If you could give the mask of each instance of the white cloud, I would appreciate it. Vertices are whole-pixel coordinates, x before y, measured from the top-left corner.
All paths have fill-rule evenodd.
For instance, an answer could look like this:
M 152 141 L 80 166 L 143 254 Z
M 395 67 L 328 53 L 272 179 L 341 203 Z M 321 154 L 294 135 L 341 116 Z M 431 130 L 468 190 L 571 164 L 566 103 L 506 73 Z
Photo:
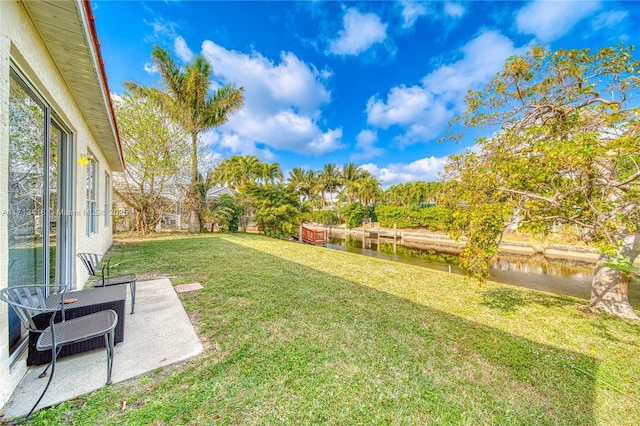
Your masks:
M 355 9 L 348 9 L 343 19 L 344 28 L 338 32 L 338 38 L 329 41 L 329 48 L 331 53 L 342 56 L 351 55 L 357 55 L 367 50 L 375 44 L 383 42 L 387 37 L 386 31 L 387 25 L 382 23 L 380 19 L 376 14 L 370 13 L 363 14 Z
M 372 130 L 362 129 L 356 137 L 356 148 L 359 152 L 353 152 L 350 156 L 350 161 L 360 161 L 369 160 L 373 158 L 378 157 L 384 154 L 385 150 L 376 146 L 375 145 L 378 140 L 377 132 Z
M 440 100 L 452 104 L 453 111 L 461 111 L 464 107 L 464 99 L 468 90 L 477 88 L 490 80 L 498 71 L 502 69 L 507 58 L 521 52 L 515 48 L 511 40 L 496 31 L 485 31 L 469 42 L 460 50 L 464 57 L 455 63 L 444 65 L 424 77 L 423 84 L 426 89 Z
M 230 118 L 229 123 L 226 127 L 243 137 L 250 140 L 264 143 L 272 148 L 295 152 L 301 154 L 321 154 L 341 148 L 340 141 L 342 134 L 342 129 L 330 129 L 323 133 L 311 118 L 289 111 L 271 112 L 242 110 Z
M 390 164 L 385 167 L 379 167 L 375 164 L 369 163 L 359 166 L 368 171 L 379 179 L 384 187 L 414 181 L 437 181 L 441 179 L 440 174 L 444 171 L 444 167 L 448 159 L 441 157 L 434 157 L 432 156 L 417 160 L 409 164 L 397 163 Z
M 609 11 L 600 14 L 594 19 L 593 26 L 595 30 L 613 28 L 621 23 L 628 17 L 629 13 L 628 11 Z
M 373 145 L 378 139 L 377 132 L 370 130 L 364 129 L 360 131 L 356 138 L 356 146 L 360 148 L 365 148 Z
M 392 88 L 387 96 L 386 103 L 379 100 L 373 97 L 368 100 L 367 104 L 368 124 L 383 128 L 387 128 L 391 125 L 407 125 L 417 120 L 429 106 L 432 102 L 433 98 L 429 92 L 418 86 L 406 87 L 402 85 L 397 87 Z
M 203 42 L 202 53 L 213 65 L 213 73 L 223 82 L 233 82 L 245 88 L 246 103 L 250 108 L 278 110 L 294 107 L 305 114 L 314 113 L 321 105 L 330 101 L 330 94 L 325 85 L 328 75 L 326 71 L 319 72 L 313 65 L 309 65 L 303 62 L 290 52 L 281 52 L 280 63 L 277 64 L 256 52 L 248 54 L 225 49 L 211 41 L 207 40 Z
M 252 140 L 241 137 L 237 134 L 227 133 L 223 133 L 218 136 L 215 146 L 218 148 L 229 150 L 232 154 L 244 156 L 247 155 L 253 155 L 258 157 L 267 162 L 274 161 L 276 157 L 272 151 L 268 149 L 259 149 Z
M 143 67 L 145 71 L 149 74 L 154 74 L 158 73 L 157 65 L 151 62 L 147 62 L 149 63 L 145 63 Z
M 456 19 L 461 17 L 466 13 L 465 7 L 458 3 L 446 2 L 444 5 L 444 13 L 448 16 Z
M 522 33 L 534 35 L 540 42 L 550 42 L 558 39 L 567 33 L 581 20 L 596 10 L 600 8 L 600 1 L 561 1 L 535 0 L 522 8 L 516 15 L 516 22 L 518 30 Z
M 485 31 L 461 48 L 462 58 L 456 62 L 443 65 L 423 78 L 421 84 L 408 87 L 402 85 L 391 88 L 385 100 L 375 96 L 369 99 L 366 107 L 368 124 L 383 129 L 396 125 L 406 130 L 398 139 L 403 144 L 429 141 L 438 135 L 450 119 L 465 108 L 465 97 L 468 89 L 477 89 L 492 78 L 503 67 L 505 59 L 519 52 L 509 39 L 494 31 Z
M 425 17 L 433 22 L 438 22 L 446 27 L 450 27 L 457 20 L 465 15 L 467 10 L 463 4 L 453 1 L 433 2 L 429 2 L 410 0 L 400 0 L 399 5 L 401 6 L 402 26 L 403 29 L 412 28 L 419 18 Z
M 152 26 L 153 30 L 154 37 L 172 36 L 175 34 L 177 27 L 175 23 L 169 21 L 165 21 L 160 18 L 152 22 L 145 21 L 147 25 Z
M 311 142 L 308 147 L 312 153 L 316 154 L 320 154 L 333 151 L 342 147 L 341 141 L 342 135 L 342 128 L 336 129 L 330 129 L 323 133 L 317 135 Z
M 186 42 L 183 37 L 177 36 L 174 41 L 174 49 L 177 55 L 182 61 L 187 62 L 191 62 L 194 56 L 193 52 L 189 48 Z
M 402 7 L 403 28 L 412 28 L 419 18 L 427 14 L 427 10 L 423 4 L 414 1 L 408 0 L 402 0 L 400 3 Z
M 167 44 L 174 40 L 178 33 L 179 25 L 174 22 L 166 20 L 161 16 L 147 6 L 142 7 L 151 15 L 155 17 L 153 20 L 144 19 L 143 22 L 148 26 L 152 28 L 152 33 L 148 35 L 144 38 L 144 41 L 156 44 L 163 45 Z
M 220 142 L 220 146 L 228 149 L 250 153 L 249 144 L 254 144 L 254 154 L 267 151 L 256 148 L 255 144 L 263 144 L 270 148 L 305 154 L 321 154 L 333 151 L 342 147 L 341 141 L 342 129 L 321 129 L 319 123 L 321 106 L 330 101 L 330 93 L 325 85 L 331 74 L 327 70 L 319 71 L 312 65 L 306 64 L 290 52 L 282 52 L 278 64 L 255 52 L 249 54 L 232 51 L 207 40 L 203 42 L 202 53 L 213 65 L 212 70 L 218 84 L 234 83 L 245 88 L 245 106 L 237 113 L 230 116 L 228 123 L 223 127 L 224 132 L 237 135 L 235 139 L 228 136 L 226 140 Z
M 234 132 L 245 139 L 264 144 L 274 149 L 295 152 L 299 154 L 311 154 L 318 155 L 333 151 L 342 147 L 341 141 L 342 129 L 329 129 L 323 132 L 311 117 L 295 113 L 291 110 L 279 111 L 270 111 L 252 110 L 246 108 L 231 116 L 228 123 L 224 126 L 225 130 Z

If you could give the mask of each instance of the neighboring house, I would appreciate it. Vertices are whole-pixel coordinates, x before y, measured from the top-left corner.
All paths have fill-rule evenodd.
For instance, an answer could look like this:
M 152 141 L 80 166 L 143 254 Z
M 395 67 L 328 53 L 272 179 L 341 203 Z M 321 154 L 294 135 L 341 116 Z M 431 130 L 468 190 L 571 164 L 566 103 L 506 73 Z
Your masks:
M 205 201 L 209 204 L 217 200 L 220 196 L 224 195 L 228 195 L 232 197 L 236 195 L 237 191 L 233 189 L 219 185 L 215 185 L 209 189 L 206 193 L 205 197 Z
M 86 272 L 77 266 L 76 253 L 86 251 L 103 253 L 112 245 L 111 211 L 111 191 L 112 173 L 122 171 L 125 166 L 89 1 L 26 1 L 0 0 L 0 172 L 0 288 L 22 284 L 65 284 L 72 288 L 80 288 L 87 279 Z M 0 302 L 0 408 L 4 405 L 26 371 L 24 356 L 24 334 L 15 315 L 11 315 L 6 304 Z

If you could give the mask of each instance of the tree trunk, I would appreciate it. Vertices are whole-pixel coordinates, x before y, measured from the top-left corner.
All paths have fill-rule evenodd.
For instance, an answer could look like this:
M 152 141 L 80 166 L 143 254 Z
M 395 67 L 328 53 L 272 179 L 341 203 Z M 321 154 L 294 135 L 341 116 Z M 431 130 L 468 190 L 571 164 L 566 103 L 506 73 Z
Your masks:
M 640 247 L 640 236 L 637 234 L 626 236 L 617 256 L 601 255 L 599 260 L 593 278 L 590 302 L 590 307 L 600 310 L 621 318 L 637 322 L 640 322 L 640 318 L 634 311 L 628 300 L 628 286 L 630 279 L 628 275 L 621 271 L 608 266 L 607 263 L 613 259 L 627 257 L 633 263 L 638 254 Z
M 189 215 L 189 233 L 201 233 L 200 210 L 200 194 L 198 190 L 198 177 L 197 144 L 198 137 L 197 133 L 192 134 L 191 147 L 191 177 L 190 188 L 187 197 L 188 197 Z
M 200 219 L 199 217 L 200 213 L 198 208 L 192 208 L 189 212 L 189 232 L 192 233 L 197 233 L 201 232 Z

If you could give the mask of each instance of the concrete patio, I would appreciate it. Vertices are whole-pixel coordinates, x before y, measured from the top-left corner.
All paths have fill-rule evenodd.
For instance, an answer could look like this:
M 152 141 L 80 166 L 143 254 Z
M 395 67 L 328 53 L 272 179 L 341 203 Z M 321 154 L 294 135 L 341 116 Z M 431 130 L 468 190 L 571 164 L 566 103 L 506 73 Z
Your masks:
M 203 347 L 169 279 L 162 278 L 149 281 L 140 281 L 137 285 L 135 314 L 126 313 L 124 341 L 116 345 L 112 377 L 113 383 L 121 382 L 165 366 L 191 358 L 202 352 Z M 96 390 L 106 385 L 106 354 L 104 349 L 97 350 L 60 359 L 56 365 L 56 371 L 50 387 L 37 409 L 62 402 Z M 44 388 L 47 378 L 37 378 L 45 366 L 31 367 L 10 399 L 2 409 L 6 418 L 25 416 L 29 411 Z M 129 307 L 129 292 L 125 306 Z

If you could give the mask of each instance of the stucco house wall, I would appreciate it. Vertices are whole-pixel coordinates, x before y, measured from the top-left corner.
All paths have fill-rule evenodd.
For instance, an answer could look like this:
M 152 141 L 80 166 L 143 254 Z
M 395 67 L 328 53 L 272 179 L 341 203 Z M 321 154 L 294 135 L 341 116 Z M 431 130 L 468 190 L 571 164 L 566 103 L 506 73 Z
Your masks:
M 47 46 L 38 23 L 31 18 L 39 2 L 28 5 L 20 1 L 0 1 L 0 212 L 6 212 L 9 207 L 8 191 L 9 147 L 9 100 L 10 68 L 17 71 L 51 108 L 70 133 L 73 147 L 72 178 L 73 208 L 76 213 L 73 222 L 72 243 L 74 259 L 71 263 L 74 288 L 82 287 L 88 276 L 74 257 L 77 252 L 93 252 L 104 253 L 112 245 L 112 228 L 105 225 L 103 217 L 98 217 L 96 233 L 88 237 L 86 230 L 87 217 L 85 213 L 86 197 L 87 167 L 79 162 L 81 156 L 91 153 L 97 161 L 98 191 L 98 208 L 103 210 L 106 195 L 110 197 L 110 189 L 105 188 L 104 174 L 111 176 L 114 169 L 123 168 L 122 156 L 118 159 L 112 145 L 105 151 L 105 143 L 120 145 L 114 119 L 113 124 L 115 131 L 112 139 L 108 142 L 96 137 L 97 132 L 94 123 L 88 122 L 84 111 L 79 104 L 80 94 L 70 87 L 61 71 L 60 63 L 55 60 Z M 0 302 L 0 408 L 4 405 L 26 371 L 25 355 L 9 357 L 8 336 L 8 306 Z M 0 289 L 8 286 L 8 263 L 9 251 L 7 214 L 0 214 Z M 78 28 L 86 27 L 87 39 L 90 43 L 95 35 L 87 24 L 87 1 L 66 1 L 68 7 L 77 12 Z M 95 77 L 107 90 L 103 68 L 97 70 Z M 102 66 L 95 58 L 88 57 L 81 60 L 93 60 Z M 101 94 L 96 92 L 96 102 L 100 101 Z M 105 110 L 106 116 L 113 113 Z

